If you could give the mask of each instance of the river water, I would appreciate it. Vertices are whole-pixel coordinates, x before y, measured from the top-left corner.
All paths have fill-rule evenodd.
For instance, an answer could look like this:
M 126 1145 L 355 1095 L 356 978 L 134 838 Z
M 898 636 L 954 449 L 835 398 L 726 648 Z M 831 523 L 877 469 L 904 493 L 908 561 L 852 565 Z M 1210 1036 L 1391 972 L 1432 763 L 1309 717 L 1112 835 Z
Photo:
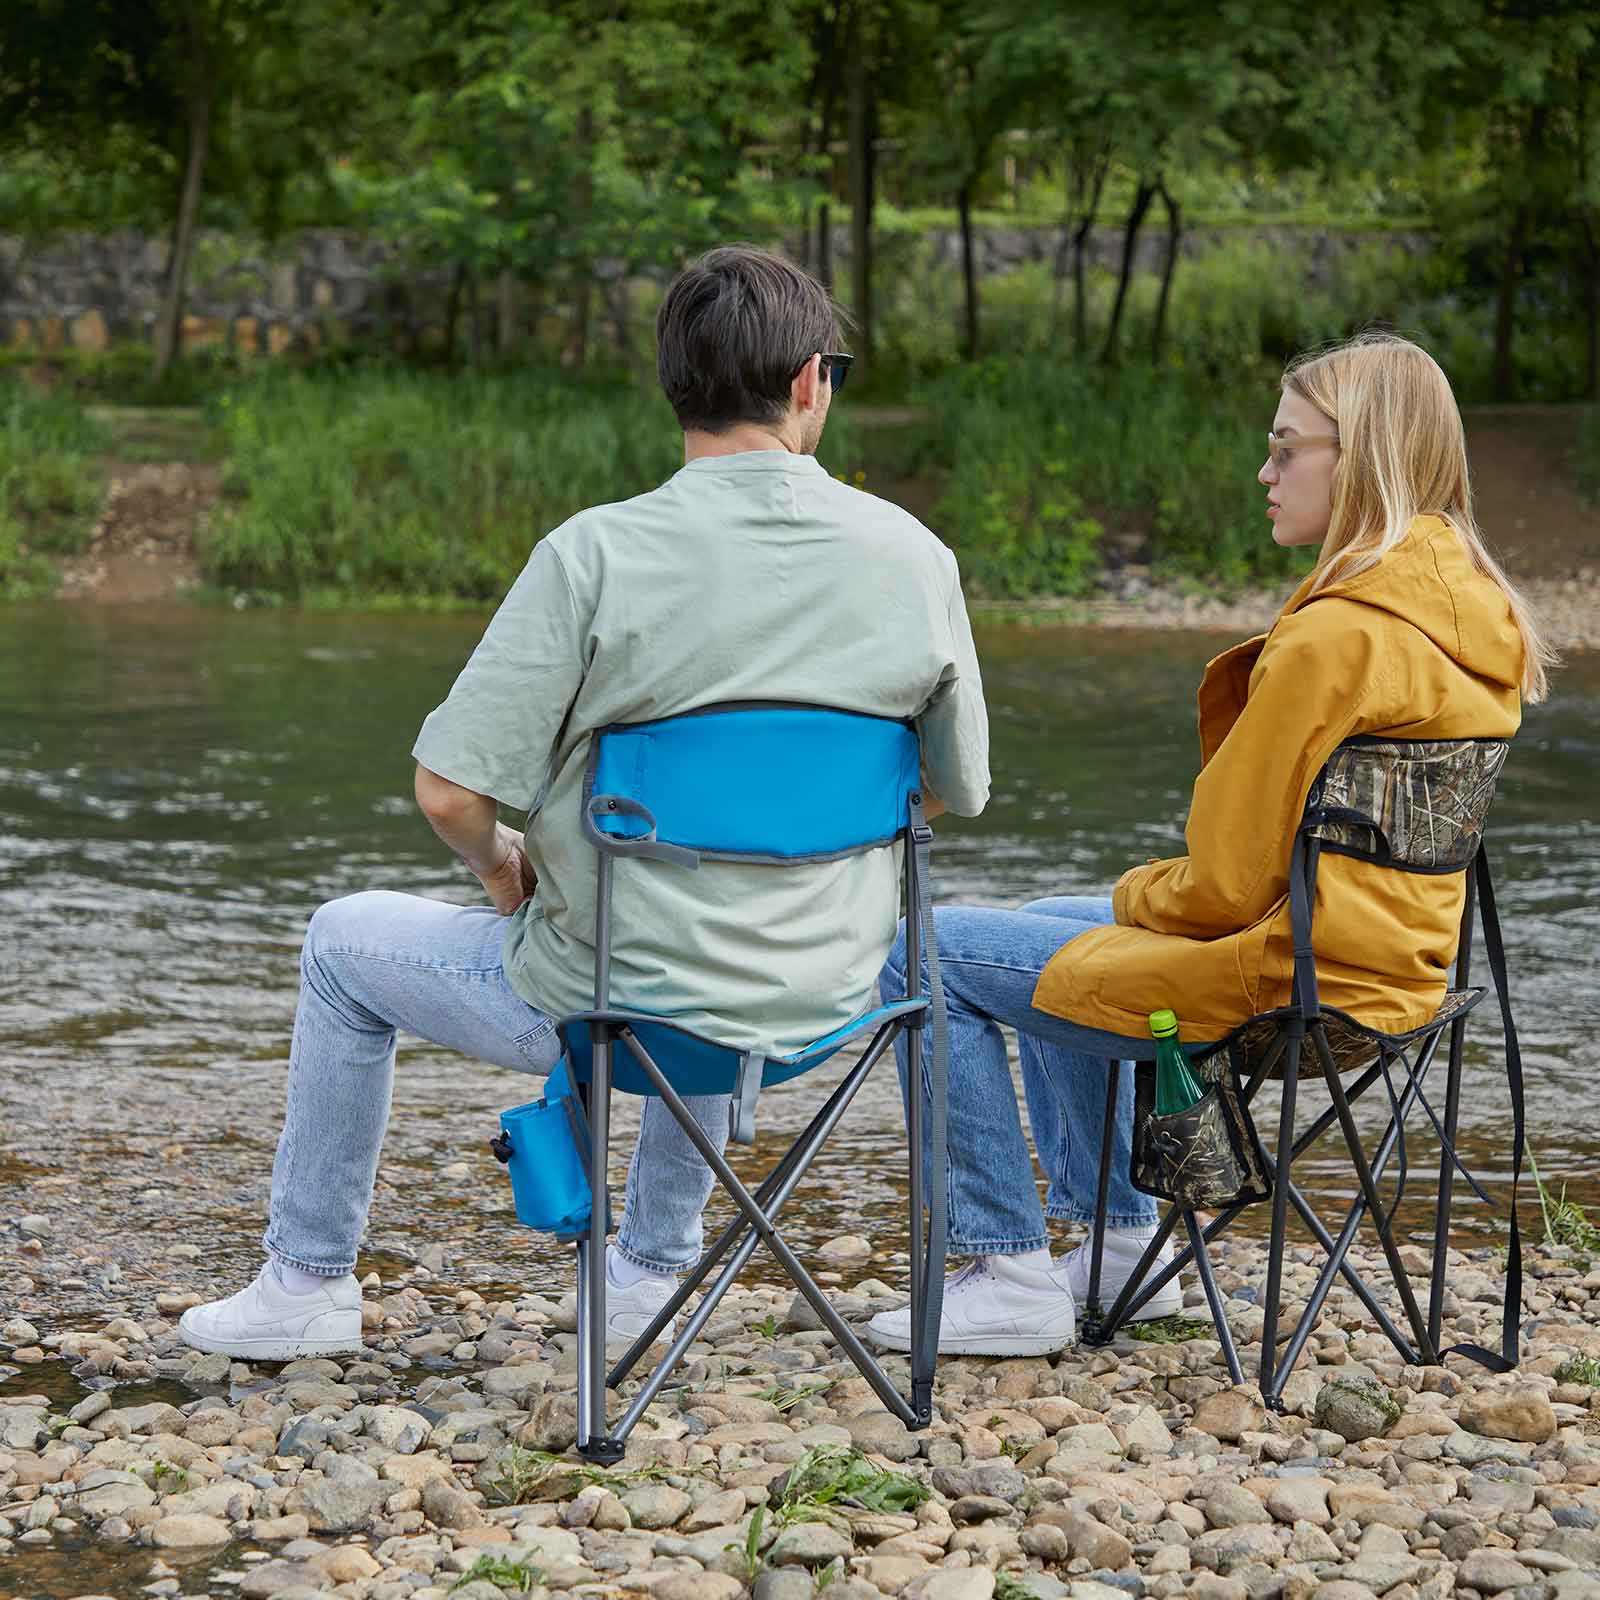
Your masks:
M 365 887 L 392 887 L 468 901 L 473 890 L 410 803 L 410 740 L 476 641 L 481 618 L 55 607 L 0 613 L 0 849 L 0 1215 L 34 1181 L 70 1191 L 84 1230 L 112 1258 L 137 1257 L 152 1235 L 201 1242 L 220 1283 L 252 1271 L 278 1117 L 301 930 L 320 900 Z M 1009 904 L 1041 893 L 1101 890 L 1130 862 L 1176 851 L 1196 760 L 1192 693 L 1204 660 L 1229 641 L 1216 635 L 1011 629 L 979 637 L 994 733 L 995 799 L 982 819 L 941 824 L 935 878 L 940 899 Z M 1530 714 L 1505 775 L 1491 831 L 1528 1071 L 1531 1135 L 1545 1179 L 1585 1204 L 1600 1200 L 1600 1128 L 1589 1118 L 1600 988 L 1600 660 L 1579 657 L 1560 673 L 1551 702 Z M 484 1150 L 499 1108 L 529 1097 L 527 1081 L 415 1044 L 404 1050 L 368 1258 L 378 1265 L 438 1244 L 466 1282 L 558 1286 L 567 1265 L 512 1220 L 503 1178 Z M 800 1239 L 891 1229 L 895 1193 L 873 1177 L 903 1142 L 891 1071 L 866 1090 L 796 1219 Z M 1508 1179 L 1509 1124 L 1495 1022 L 1486 1006 L 1469 1039 L 1464 1144 L 1497 1197 Z M 773 1118 L 752 1163 L 771 1155 L 814 1097 L 798 1090 L 769 1097 Z M 1349 1192 L 1350 1172 L 1331 1149 L 1312 1168 L 1313 1186 L 1329 1197 Z M 1492 1227 L 1486 1209 L 1469 1202 L 1457 1219 L 1470 1232 Z

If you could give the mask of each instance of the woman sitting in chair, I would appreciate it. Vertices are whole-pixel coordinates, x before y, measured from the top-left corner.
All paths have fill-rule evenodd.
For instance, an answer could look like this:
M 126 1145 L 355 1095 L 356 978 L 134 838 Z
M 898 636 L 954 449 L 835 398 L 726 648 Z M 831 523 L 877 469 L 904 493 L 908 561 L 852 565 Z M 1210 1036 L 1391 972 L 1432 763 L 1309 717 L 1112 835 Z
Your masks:
M 1088 1246 L 1053 1262 L 999 1028 L 1016 1028 L 1029 1113 L 1054 1217 L 1087 1224 L 1094 1218 L 1109 1061 L 1149 1054 L 1149 1013 L 1174 1009 L 1186 1046 L 1215 1042 L 1255 1014 L 1289 1003 L 1293 975 L 1288 883 L 1291 844 L 1312 783 L 1337 745 L 1355 734 L 1423 739 L 1508 738 L 1519 727 L 1521 704 L 1542 699 L 1550 658 L 1526 606 L 1486 548 L 1474 523 L 1462 422 L 1445 374 L 1421 348 L 1396 336 L 1368 335 L 1289 367 L 1259 473 L 1275 543 L 1321 547 L 1316 567 L 1287 600 L 1269 632 L 1226 651 L 1207 666 L 1198 694 L 1201 764 L 1186 828 L 1187 855 L 1130 868 L 1108 899 L 1063 897 L 1034 901 L 1018 911 L 948 906 L 935 914 L 950 1020 L 950 1247 L 971 1259 L 947 1282 L 939 1344 L 942 1353 L 1044 1354 L 1069 1344 L 1088 1285 Z M 1431 1020 L 1443 997 L 1463 911 L 1464 873 L 1431 878 L 1336 855 L 1323 861 L 1315 890 L 1316 968 L 1323 1002 L 1374 1028 L 1399 1033 Z M 1156 1203 L 1129 1183 L 1132 1074 L 1123 1073 L 1111 1167 L 1101 1300 L 1109 1306 L 1155 1235 Z M 909 1349 L 909 1312 L 878 1315 L 869 1330 L 880 1346 Z M 903 936 L 881 975 L 885 1000 L 905 993 Z M 1177 1311 L 1182 1293 L 1175 1278 L 1142 1307 L 1145 1319 Z

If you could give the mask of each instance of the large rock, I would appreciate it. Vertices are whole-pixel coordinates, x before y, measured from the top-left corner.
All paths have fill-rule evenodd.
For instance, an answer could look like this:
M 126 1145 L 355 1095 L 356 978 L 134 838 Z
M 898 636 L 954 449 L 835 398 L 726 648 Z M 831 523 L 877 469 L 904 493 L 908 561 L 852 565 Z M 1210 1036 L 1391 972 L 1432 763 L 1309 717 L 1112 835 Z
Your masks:
M 995 1573 L 986 1567 L 975 1566 L 967 1568 L 939 1568 L 926 1577 L 914 1580 L 903 1592 L 911 1600 L 991 1600 L 995 1587 Z
M 574 1391 L 561 1391 L 543 1395 L 534 1409 L 531 1420 L 520 1431 L 517 1442 L 525 1448 L 561 1453 L 571 1448 L 577 1437 L 577 1397 Z
M 98 1424 L 101 1429 L 123 1439 L 139 1434 L 177 1433 L 184 1427 L 186 1419 L 178 1408 L 163 1402 L 154 1402 L 142 1406 L 114 1409 L 103 1417 Z
M 196 1514 L 166 1517 L 154 1524 L 151 1533 L 152 1542 L 158 1548 L 182 1548 L 201 1547 L 228 1543 L 230 1536 L 228 1524 L 217 1517 Z
M 886 1410 L 873 1410 L 845 1419 L 854 1446 L 864 1452 L 879 1454 L 892 1461 L 899 1462 L 910 1460 L 920 1452 L 920 1438 L 911 1433 L 902 1420 Z
M 1463 1429 L 1481 1437 L 1537 1444 L 1547 1442 L 1556 1432 L 1557 1420 L 1549 1400 L 1543 1391 L 1528 1386 L 1507 1390 L 1485 1391 L 1464 1398 L 1460 1407 L 1460 1424 Z
M 1456 1575 L 1457 1583 L 1488 1595 L 1539 1581 L 1534 1572 L 1503 1550 L 1483 1548 L 1469 1554 L 1461 1564 Z
M 46 1423 L 47 1413 L 45 1409 L 19 1406 L 2 1406 L 0 1410 L 0 1449 L 31 1452 L 48 1437 Z
M 653 1600 L 735 1600 L 743 1591 L 744 1586 L 738 1579 L 727 1574 L 705 1571 L 672 1573 L 650 1587 Z
M 767 1553 L 767 1560 L 774 1567 L 796 1566 L 819 1567 L 837 1559 L 848 1559 L 854 1547 L 848 1536 L 830 1524 L 819 1522 L 798 1522 L 784 1529 Z
M 1403 1408 L 1381 1385 L 1369 1379 L 1351 1379 L 1339 1378 L 1324 1384 L 1317 1397 L 1314 1413 L 1314 1424 L 1352 1443 L 1382 1436 L 1402 1414 Z
M 662 1483 L 644 1483 L 626 1491 L 620 1498 L 634 1527 L 649 1530 L 658 1530 L 674 1526 L 691 1508 L 691 1497 L 683 1491 Z
M 1213 1528 L 1228 1528 L 1254 1524 L 1266 1524 L 1273 1520 L 1267 1508 L 1258 1497 L 1240 1485 L 1223 1484 L 1217 1487 L 1207 1499 L 1204 1509 L 1207 1520 Z
M 351 1462 L 335 1475 L 321 1476 L 306 1472 L 284 1502 L 286 1514 L 303 1514 L 314 1532 L 350 1532 L 366 1530 L 382 1505 L 387 1490 L 375 1474 L 368 1475 L 352 1470 L 359 1464 Z
M 486 1521 L 482 1511 L 465 1491 L 451 1479 L 440 1476 L 428 1479 L 422 1488 L 422 1509 L 429 1521 L 441 1528 L 460 1530 L 480 1526 Z
M 81 1480 L 75 1506 L 94 1521 L 112 1517 L 126 1517 L 129 1511 L 153 1505 L 157 1497 L 154 1491 L 131 1471 L 101 1469 L 90 1473 Z
M 1246 1389 L 1229 1389 L 1207 1396 L 1196 1405 L 1192 1419 L 1192 1426 L 1224 1442 L 1236 1442 L 1246 1433 L 1260 1431 L 1265 1421 L 1265 1412 Z
M 202 1485 L 171 1496 L 163 1504 L 163 1511 L 169 1516 L 201 1515 L 239 1522 L 250 1517 L 255 1508 L 258 1491 L 246 1483 L 231 1478 Z
M 366 1418 L 363 1430 L 366 1436 L 376 1440 L 389 1450 L 402 1454 L 411 1454 L 419 1449 L 428 1435 L 429 1428 L 427 1420 L 418 1413 L 405 1407 L 382 1405 L 373 1408 Z

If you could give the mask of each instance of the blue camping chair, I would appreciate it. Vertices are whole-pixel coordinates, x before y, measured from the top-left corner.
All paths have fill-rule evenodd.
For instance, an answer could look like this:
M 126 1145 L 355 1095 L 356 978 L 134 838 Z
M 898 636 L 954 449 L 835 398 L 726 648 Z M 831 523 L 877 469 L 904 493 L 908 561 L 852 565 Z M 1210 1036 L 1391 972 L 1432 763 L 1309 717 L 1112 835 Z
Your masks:
M 928 878 L 932 833 L 924 817 L 917 730 L 902 720 L 792 703 L 729 703 L 655 721 L 609 726 L 592 737 L 581 826 L 598 853 L 595 1007 L 559 1022 L 567 1069 L 583 1106 L 572 1122 L 587 1135 L 588 1218 L 576 1237 L 578 1265 L 578 1450 L 591 1461 L 611 1462 L 759 1243 L 764 1243 L 887 1408 L 914 1429 L 929 1423 L 947 1240 L 946 1025 L 933 938 Z M 613 920 L 613 868 L 617 858 L 651 861 L 663 872 L 692 871 L 704 860 L 762 863 L 776 870 L 888 847 L 903 842 L 909 994 L 783 1057 L 735 1047 L 662 1017 L 612 1007 L 609 994 Z M 901 1032 L 909 1032 L 920 1056 L 926 1036 L 930 1094 L 925 1128 L 922 1095 L 907 1095 L 913 1342 L 909 1401 L 843 1320 L 777 1230 L 777 1216 L 872 1069 Z M 607 1374 L 605 1238 L 609 1222 L 606 1187 L 611 1090 L 661 1097 L 741 1213 L 715 1241 L 658 1316 Z M 818 1067 L 855 1038 L 867 1040 L 865 1050 L 766 1180 L 751 1194 L 683 1103 L 683 1095 L 730 1094 L 730 1137 L 751 1142 L 760 1091 Z M 606 1432 L 605 1388 L 617 1386 L 725 1256 L 725 1265 L 612 1432 Z M 930 995 L 919 993 L 920 951 L 928 953 Z M 924 1181 L 924 1148 L 931 1158 L 931 1179 Z

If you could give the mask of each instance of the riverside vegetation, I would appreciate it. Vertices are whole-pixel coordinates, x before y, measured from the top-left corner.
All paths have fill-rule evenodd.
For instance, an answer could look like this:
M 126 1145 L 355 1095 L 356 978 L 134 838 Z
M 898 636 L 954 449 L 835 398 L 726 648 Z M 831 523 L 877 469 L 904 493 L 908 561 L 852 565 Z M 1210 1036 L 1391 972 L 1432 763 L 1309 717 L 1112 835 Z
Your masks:
M 1379 249 L 1350 253 L 1335 282 L 1308 289 L 1290 257 L 1248 240 L 1210 252 L 1179 279 L 1164 360 L 1107 366 L 1062 354 L 1047 270 L 1029 267 L 996 280 L 990 292 L 991 357 L 961 363 L 939 331 L 952 308 L 937 303 L 939 275 L 909 275 L 885 319 L 879 362 L 836 408 L 821 453 L 828 470 L 916 509 L 956 551 L 975 597 L 1005 601 L 1086 593 L 1111 568 L 1135 562 L 1179 584 L 1227 589 L 1282 582 L 1304 563 L 1265 538 L 1254 474 L 1282 356 L 1347 332 L 1381 307 L 1385 320 L 1419 334 L 1446 359 L 1465 400 L 1489 390 L 1482 359 L 1487 311 L 1464 308 L 1444 262 Z M 167 389 L 198 401 L 197 448 L 221 462 L 221 490 L 198 545 L 205 584 L 241 602 L 433 607 L 490 604 L 509 586 L 534 540 L 582 507 L 638 493 L 663 480 L 679 462 L 673 419 L 648 378 L 642 348 L 631 365 L 572 372 L 550 364 L 446 372 L 345 355 L 298 367 L 218 361 L 168 369 Z M 59 360 L 52 394 L 0 374 L 0 595 L 17 600 L 49 592 L 53 558 L 84 548 L 100 501 L 96 465 L 111 439 L 79 402 L 148 394 L 142 363 L 113 354 Z M 1600 485 L 1600 428 L 1588 414 L 1581 428 L 1580 481 Z M 1135 278 L 1127 321 L 1135 335 L 1155 317 L 1155 282 Z M 887 406 L 900 410 L 901 426 L 866 425 Z M 1114 292 L 1104 274 L 1090 283 L 1091 298 Z

